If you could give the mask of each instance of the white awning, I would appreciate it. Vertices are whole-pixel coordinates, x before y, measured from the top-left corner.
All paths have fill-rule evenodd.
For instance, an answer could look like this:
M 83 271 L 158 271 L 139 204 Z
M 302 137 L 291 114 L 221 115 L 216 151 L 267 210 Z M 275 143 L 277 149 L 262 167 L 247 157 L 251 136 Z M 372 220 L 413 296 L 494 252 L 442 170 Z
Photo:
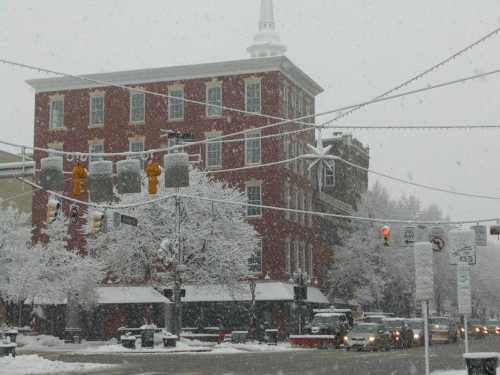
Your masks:
M 250 288 L 248 283 L 239 283 L 231 286 L 225 285 L 187 285 L 182 287 L 186 290 L 186 296 L 182 302 L 236 302 L 251 301 L 251 295 Z M 256 301 L 264 302 L 265 301 L 294 301 L 294 294 L 293 285 L 284 282 L 268 281 L 263 282 L 257 282 L 256 287 Z M 308 287 L 307 303 L 324 304 L 329 304 L 328 300 L 318 288 L 312 287 Z
M 166 303 L 170 303 L 170 301 L 152 287 L 138 287 L 101 287 L 97 288 L 97 298 L 98 304 L 104 305 L 105 304 L 145 304 Z

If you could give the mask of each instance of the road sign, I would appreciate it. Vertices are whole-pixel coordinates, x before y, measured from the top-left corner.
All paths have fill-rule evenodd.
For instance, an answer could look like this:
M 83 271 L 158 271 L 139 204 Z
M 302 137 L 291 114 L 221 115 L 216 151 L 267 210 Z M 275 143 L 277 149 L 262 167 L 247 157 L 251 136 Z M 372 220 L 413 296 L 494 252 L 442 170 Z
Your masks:
M 482 225 L 475 225 L 477 226 L 472 226 L 471 228 L 475 233 L 475 246 L 483 246 L 481 247 L 487 246 L 487 230 L 486 226 Z
M 458 304 L 459 314 L 468 315 L 472 313 L 471 293 L 470 270 L 470 266 L 466 263 L 460 262 L 457 266 L 457 286 Z
M 449 263 L 451 265 L 456 265 L 460 262 L 465 262 L 471 265 L 476 265 L 476 249 L 474 244 L 475 238 L 475 232 L 471 230 L 462 231 L 460 230 L 451 230 L 450 233 L 450 240 Z
M 80 215 L 80 209 L 78 205 L 71 205 L 69 215 L 71 224 L 75 225 L 78 224 Z
M 420 242 L 415 244 L 414 248 L 415 262 L 415 271 L 416 293 L 416 299 L 419 301 L 427 301 L 433 299 L 433 253 L 431 244 L 426 242 Z
M 130 216 L 125 215 L 121 215 L 121 223 L 127 225 L 133 226 L 137 226 L 138 224 L 138 219 Z
M 500 236 L 500 225 L 493 225 L 491 226 L 490 227 L 490 234 L 492 235 L 496 235 Z
M 406 247 L 410 247 L 414 245 L 416 238 L 416 227 L 412 226 L 408 226 L 403 229 L 403 246 Z
M 440 252 L 444 251 L 447 245 L 447 241 L 448 241 L 447 235 L 444 229 L 441 227 L 435 226 L 437 227 L 432 227 L 430 232 L 429 239 L 429 240 L 432 245 L 432 249 L 436 252 Z

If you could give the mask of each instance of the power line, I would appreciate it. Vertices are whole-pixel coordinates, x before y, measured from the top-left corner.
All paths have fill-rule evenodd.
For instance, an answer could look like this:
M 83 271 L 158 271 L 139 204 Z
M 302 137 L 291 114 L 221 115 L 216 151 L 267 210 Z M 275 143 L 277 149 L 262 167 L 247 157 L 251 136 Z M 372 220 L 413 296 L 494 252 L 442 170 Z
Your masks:
M 335 159 L 340 161 L 350 166 L 360 170 L 392 180 L 402 183 L 421 188 L 438 192 L 441 192 L 454 195 L 475 198 L 493 200 L 500 200 L 500 196 L 492 196 L 480 194 L 469 193 L 457 191 L 446 189 L 411 181 L 396 177 L 383 173 L 367 168 L 348 161 L 336 155 L 332 155 Z
M 62 194 L 43 189 L 43 187 L 25 179 L 20 178 L 19 180 L 25 183 L 55 196 L 61 199 L 87 206 L 102 209 L 109 209 L 114 210 L 121 209 L 136 208 L 161 202 L 176 197 L 194 199 L 229 205 L 234 205 L 246 207 L 265 209 L 283 212 L 287 212 L 308 215 L 323 217 L 328 217 L 356 221 L 392 224 L 450 225 L 473 224 L 493 222 L 498 222 L 500 218 L 479 219 L 458 221 L 419 221 L 410 219 L 406 220 L 383 218 L 374 218 L 353 216 L 313 211 L 293 209 L 266 205 L 210 198 L 177 193 L 151 200 L 124 205 L 101 205 L 94 203 L 77 200 L 66 196 Z
M 396 86 L 381 94 L 374 99 L 376 99 L 384 97 L 420 79 L 426 75 L 438 69 L 463 54 L 492 37 L 498 34 L 500 30 L 500 26 L 479 39 L 460 50 L 436 64 Z M 342 118 L 345 117 L 362 108 L 366 105 L 361 105 L 342 114 L 322 125 L 327 125 L 337 121 Z
M 240 131 L 225 135 L 218 136 L 208 139 L 192 142 L 186 145 L 178 145 L 162 149 L 155 149 L 147 151 L 137 152 L 94 153 L 84 152 L 72 152 L 62 151 L 16 144 L 0 140 L 0 144 L 16 147 L 24 147 L 27 149 L 48 152 L 61 155 L 71 155 L 79 157 L 84 156 L 106 157 L 107 156 L 123 156 L 121 157 L 143 155 L 166 152 L 187 147 L 209 143 L 219 140 L 259 130 L 262 130 L 292 122 L 298 121 L 302 119 L 316 116 L 322 116 L 345 110 L 354 108 L 363 104 L 374 104 L 424 92 L 436 89 L 454 85 L 482 78 L 500 73 L 500 69 L 494 70 L 433 85 L 431 85 L 417 89 L 361 103 L 341 107 L 310 116 L 305 116 L 292 120 L 288 120 L 259 127 Z M 300 129 L 295 132 L 304 131 L 311 131 L 311 129 Z M 321 128 L 326 127 L 323 125 L 319 125 L 315 128 Z
M 346 130 L 412 130 L 434 130 L 438 131 L 443 130 L 492 130 L 500 129 L 500 125 L 491 124 L 481 125 L 483 124 L 475 125 L 448 125 L 439 124 L 435 125 L 346 125 L 342 126 L 332 125 L 325 126 L 325 128 L 331 129 Z

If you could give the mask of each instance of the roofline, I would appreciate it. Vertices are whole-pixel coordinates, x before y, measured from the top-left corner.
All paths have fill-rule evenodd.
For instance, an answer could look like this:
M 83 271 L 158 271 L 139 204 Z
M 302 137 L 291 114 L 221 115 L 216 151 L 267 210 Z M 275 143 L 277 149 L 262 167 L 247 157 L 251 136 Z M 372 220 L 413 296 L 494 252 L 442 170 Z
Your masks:
M 88 78 L 93 80 L 109 82 L 101 84 L 83 81 L 75 77 L 60 77 L 41 79 L 34 79 L 25 81 L 38 93 L 62 91 L 103 87 L 108 87 L 112 84 L 132 85 L 141 84 L 218 77 L 245 74 L 253 74 L 274 71 L 279 71 L 314 97 L 324 91 L 322 87 L 285 56 L 276 56 L 264 58 L 257 58 L 210 63 L 145 69 L 82 75 L 80 77 Z

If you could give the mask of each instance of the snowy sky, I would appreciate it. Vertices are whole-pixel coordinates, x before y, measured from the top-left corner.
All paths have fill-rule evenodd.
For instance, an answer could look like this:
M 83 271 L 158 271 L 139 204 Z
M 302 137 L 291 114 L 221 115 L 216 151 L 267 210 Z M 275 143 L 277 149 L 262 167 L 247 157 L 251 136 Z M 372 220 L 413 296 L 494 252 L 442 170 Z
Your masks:
M 89 73 L 247 58 L 246 50 L 257 28 L 259 0 L 150 0 L 146 1 L 108 0 L 66 1 L 0 0 L 0 56 L 71 73 Z M 318 111 L 355 103 L 369 99 L 396 85 L 499 26 L 500 22 L 500 3 L 496 0 L 419 0 L 275 0 L 276 16 L 282 39 L 288 46 L 287 56 L 324 87 L 326 91 L 318 99 Z M 500 195 L 500 174 L 494 160 L 500 160 L 500 130 L 467 132 L 394 132 L 358 131 L 353 133 L 371 147 L 372 167 L 377 170 L 419 182 L 470 192 Z M 497 103 L 500 75 L 486 79 L 365 108 L 343 120 L 342 125 L 376 124 L 429 125 L 500 124 L 500 107 Z M 33 137 L 33 93 L 23 80 L 47 76 L 0 65 L 1 138 L 32 145 Z M 500 36 L 496 36 L 451 64 L 409 87 L 414 88 L 500 68 Z M 380 179 L 395 196 L 412 192 L 426 203 L 437 203 L 454 219 L 500 216 L 500 203 L 452 196 L 424 191 Z

